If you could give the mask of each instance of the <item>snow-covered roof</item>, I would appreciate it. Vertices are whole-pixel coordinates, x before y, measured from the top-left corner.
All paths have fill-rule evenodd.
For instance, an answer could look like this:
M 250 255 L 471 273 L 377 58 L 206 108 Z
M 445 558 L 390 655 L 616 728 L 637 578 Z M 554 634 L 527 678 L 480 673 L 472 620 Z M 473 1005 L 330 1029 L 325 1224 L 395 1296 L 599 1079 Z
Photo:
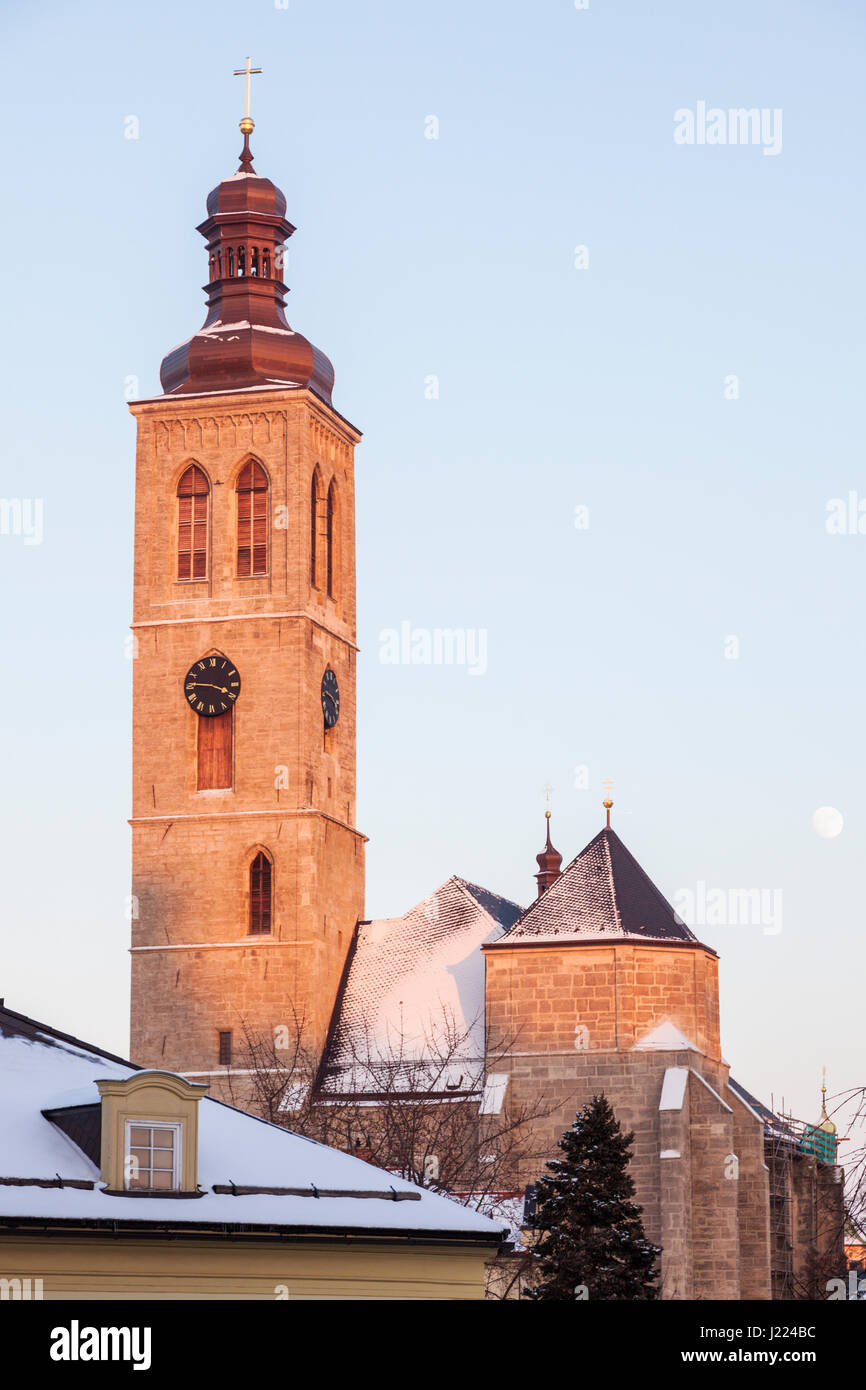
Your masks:
M 520 906 L 455 876 L 402 917 L 360 923 L 336 1005 L 320 1088 L 329 1093 L 367 1094 L 380 1090 L 387 1072 L 388 1088 L 411 1092 L 464 1094 L 480 1087 L 484 1055 L 484 964 L 480 946 L 498 939 L 520 916 Z
M 97 1080 L 133 1076 L 138 1067 L 4 1008 L 0 1008 L 0 1225 L 19 1219 L 170 1224 L 174 1227 L 216 1225 L 405 1235 L 414 1232 L 458 1240 L 500 1241 L 505 1225 L 353 1157 L 204 1096 L 199 1105 L 198 1183 L 204 1194 L 198 1198 L 109 1196 L 101 1190 L 99 1167 L 42 1111 L 67 1106 L 98 1105 Z M 306 1196 L 263 1193 L 236 1196 L 215 1187 L 302 1189 Z M 78 1186 L 37 1186 L 37 1181 L 54 1182 L 58 1178 Z
M 697 939 L 678 916 L 613 830 L 606 828 L 598 833 L 543 894 L 535 900 L 505 936 L 502 946 L 554 938 L 559 941 L 611 940 L 622 939 L 698 944 Z
M 696 1046 L 671 1020 L 666 1019 L 644 1034 L 633 1046 L 632 1050 L 639 1051 L 699 1051 Z

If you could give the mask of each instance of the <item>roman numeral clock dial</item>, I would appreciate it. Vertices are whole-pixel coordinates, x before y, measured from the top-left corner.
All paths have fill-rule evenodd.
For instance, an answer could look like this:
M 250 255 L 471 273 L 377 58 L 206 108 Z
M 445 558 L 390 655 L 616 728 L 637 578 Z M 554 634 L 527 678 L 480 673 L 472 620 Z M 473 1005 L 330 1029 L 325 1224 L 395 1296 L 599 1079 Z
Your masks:
M 214 717 L 226 713 L 235 703 L 240 692 L 240 677 L 237 669 L 229 659 L 221 656 L 208 656 L 195 662 L 184 678 L 184 693 L 186 701 L 199 717 Z
M 324 673 L 321 685 L 321 701 L 325 728 L 330 729 L 335 726 L 339 717 L 340 707 L 340 694 L 337 678 L 333 670 L 329 668 Z

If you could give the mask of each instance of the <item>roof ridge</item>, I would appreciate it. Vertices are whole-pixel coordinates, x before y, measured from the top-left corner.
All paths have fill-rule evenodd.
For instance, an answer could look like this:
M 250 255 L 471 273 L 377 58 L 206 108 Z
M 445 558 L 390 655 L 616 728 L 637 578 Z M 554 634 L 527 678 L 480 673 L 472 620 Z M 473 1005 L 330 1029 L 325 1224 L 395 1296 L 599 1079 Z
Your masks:
M 110 1052 L 73 1035 L 64 1032 L 29 1016 L 11 1009 L 5 1004 L 5 1000 L 0 1000 L 0 1022 L 6 1016 L 29 1025 L 35 1031 L 76 1046 L 92 1054 L 137 1070 L 145 1070 L 140 1064 L 135 1064 L 129 1059 Z M 18 1033 L 21 1037 L 27 1035 Z
M 490 914 L 482 901 L 475 895 L 479 893 L 515 908 L 522 914 L 524 910 L 519 903 L 481 885 L 465 879 L 455 874 L 453 878 L 462 891 L 467 892 L 489 917 Z
M 609 887 L 614 914 L 617 925 L 622 933 L 626 934 L 624 926 L 616 889 L 616 882 L 613 865 L 613 859 L 610 848 L 610 836 L 616 834 L 608 827 L 604 827 L 599 833 L 602 838 L 603 849 L 607 866 Z

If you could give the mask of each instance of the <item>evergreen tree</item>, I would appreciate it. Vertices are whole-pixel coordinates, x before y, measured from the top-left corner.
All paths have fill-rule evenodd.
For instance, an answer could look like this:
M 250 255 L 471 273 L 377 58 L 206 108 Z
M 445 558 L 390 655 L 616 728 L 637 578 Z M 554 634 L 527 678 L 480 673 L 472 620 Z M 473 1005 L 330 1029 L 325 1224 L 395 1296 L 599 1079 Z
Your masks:
M 534 1224 L 541 1235 L 532 1250 L 540 1261 L 541 1281 L 526 1294 L 538 1300 L 651 1300 L 658 1297 L 656 1260 L 661 1250 L 645 1239 L 640 1207 L 633 1202 L 634 1183 L 627 1170 L 634 1133 L 624 1135 L 603 1093 L 584 1106 L 558 1143 L 563 1156 L 546 1164 L 552 1176 L 543 1176 L 537 1184 L 537 1214 Z

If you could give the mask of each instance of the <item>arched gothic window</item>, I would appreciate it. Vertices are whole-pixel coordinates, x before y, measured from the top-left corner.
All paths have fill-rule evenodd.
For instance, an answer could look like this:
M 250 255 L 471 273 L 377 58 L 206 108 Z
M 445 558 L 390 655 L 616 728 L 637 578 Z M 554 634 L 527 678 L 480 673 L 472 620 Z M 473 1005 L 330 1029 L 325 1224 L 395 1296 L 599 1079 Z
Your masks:
M 250 909 L 249 930 L 250 934 L 269 933 L 272 929 L 272 861 L 264 851 L 258 851 L 250 866 Z
M 318 571 L 319 553 L 318 535 L 320 504 L 320 475 L 317 467 L 313 474 L 311 483 L 310 506 L 310 575 L 311 585 L 315 588 L 320 588 Z
M 190 465 L 180 478 L 177 489 L 178 507 L 177 574 L 178 580 L 206 579 L 208 570 L 208 525 L 209 485 L 205 473 L 197 465 Z
M 269 488 L 267 475 L 260 464 L 251 460 L 241 470 L 237 483 L 237 576 L 244 577 L 268 574 L 268 522 Z
M 327 561 L 326 571 L 327 583 L 327 593 L 330 598 L 335 598 L 337 565 L 336 544 L 337 529 L 336 524 L 337 511 L 336 488 L 336 482 L 332 480 L 329 487 L 327 497 L 326 523 Z

